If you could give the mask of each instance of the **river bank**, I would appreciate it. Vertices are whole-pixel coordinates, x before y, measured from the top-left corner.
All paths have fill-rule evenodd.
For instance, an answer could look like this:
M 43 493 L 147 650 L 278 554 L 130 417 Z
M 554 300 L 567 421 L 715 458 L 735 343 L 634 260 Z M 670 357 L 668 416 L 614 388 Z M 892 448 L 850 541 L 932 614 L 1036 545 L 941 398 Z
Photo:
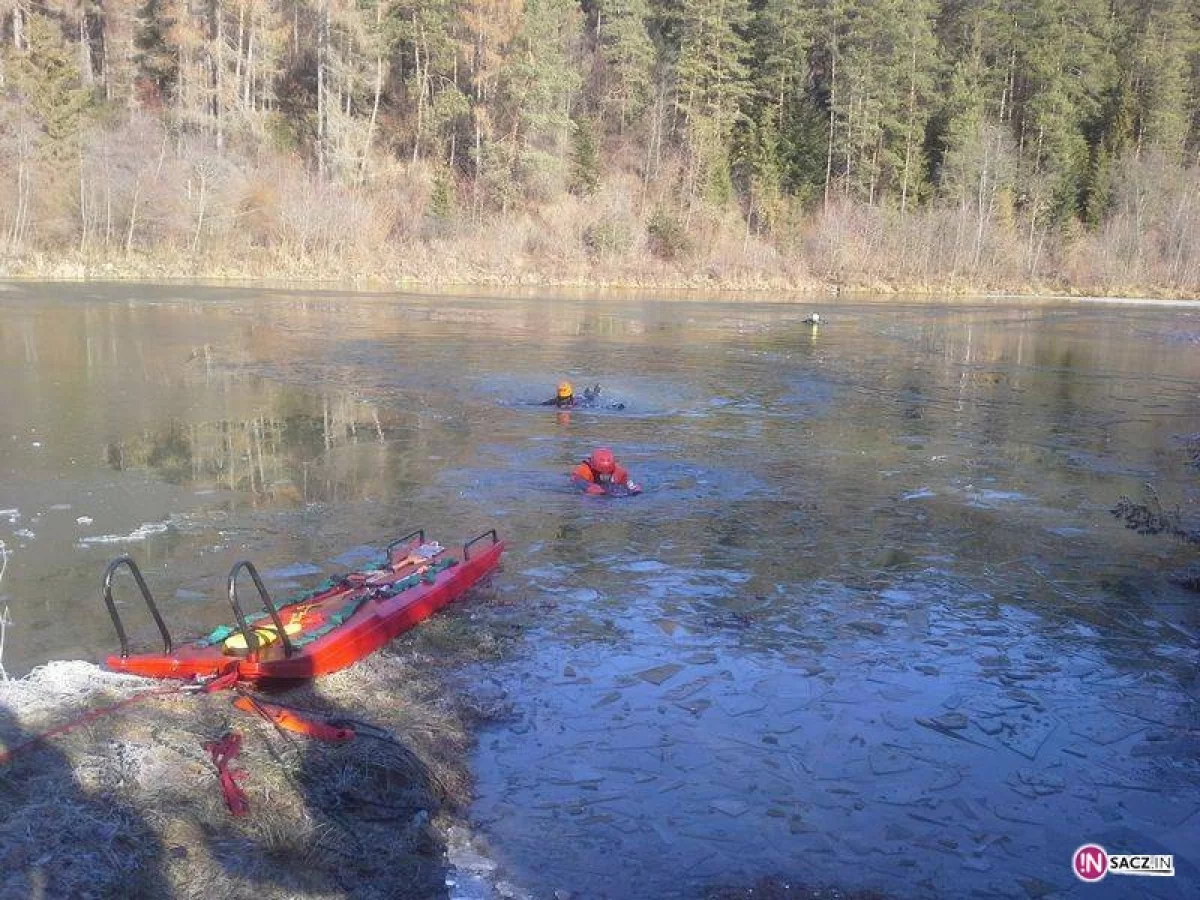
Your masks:
M 597 250 L 594 246 L 595 212 L 575 202 L 542 216 L 524 215 L 478 227 L 459 226 L 438 237 L 419 232 L 385 239 L 370 232 L 322 236 L 319 241 L 292 234 L 298 225 L 280 223 L 281 238 L 263 243 L 236 241 L 205 251 L 164 244 L 124 252 L 117 247 L 81 251 L 62 248 L 32 248 L 0 258 L 0 278 L 58 280 L 284 282 L 293 284 L 340 283 L 363 289 L 414 289 L 422 287 L 498 287 L 776 292 L 798 297 L 850 294 L 941 296 L 1092 297 L 1195 299 L 1200 295 L 1200 281 L 1122 259 L 1096 238 L 1061 239 L 1035 265 L 1022 260 L 1018 241 L 1003 242 L 972 262 L 944 248 L 930 223 L 886 220 L 845 224 L 832 214 L 814 220 L 807 231 L 784 243 L 751 236 L 732 221 L 717 221 L 691 233 L 680 229 L 667 249 L 636 221 L 622 223 L 623 243 Z
M 472 786 L 467 767 L 474 723 L 500 712 L 479 707 L 447 687 L 435 670 L 446 661 L 410 647 L 403 655 L 383 652 L 341 673 L 266 698 L 354 729 L 356 738 L 343 744 L 303 738 L 231 708 L 231 692 L 174 692 L 162 682 L 112 673 L 82 661 L 53 661 L 20 679 L 0 682 L 0 750 L 12 755 L 0 767 L 0 856 L 7 876 L 0 898 L 40 896 L 324 898 L 338 896 L 403 898 L 460 897 L 449 887 L 457 880 L 454 858 L 483 859 L 462 825 Z M 233 734 L 238 745 L 227 761 L 229 776 L 244 792 L 247 808 L 239 815 L 227 803 L 211 747 Z
M 398 900 L 533 900 L 495 860 L 485 839 L 473 832 L 465 814 L 472 787 L 467 765 L 475 725 L 503 714 L 501 707 L 482 708 L 428 675 L 429 656 L 405 660 L 385 652 L 351 669 L 268 698 L 354 729 L 357 737 L 345 744 L 297 737 L 260 719 L 232 712 L 229 692 L 171 691 L 160 682 L 110 672 L 83 661 L 52 662 L 17 680 L 0 681 L 0 842 L 0 855 L 6 874 L 1 900 L 41 896 L 236 898 L 307 900 L 346 897 Z M 812 888 L 766 878 L 750 887 L 715 887 L 703 895 L 710 900 L 883 900 L 878 893 Z M 230 779 L 243 791 L 247 809 L 235 814 L 223 794 L 222 781 Z M 221 772 L 212 749 L 232 735 L 237 745 Z M 554 897 L 584 897 L 563 888 Z
M 840 281 L 765 272 L 741 272 L 726 276 L 665 266 L 621 271 L 586 268 L 565 271 L 536 268 L 480 269 L 452 272 L 441 268 L 361 270 L 334 264 L 286 264 L 276 261 L 237 264 L 201 265 L 144 258 L 107 262 L 37 259 L 17 264 L 0 262 L 0 282 L 146 283 L 245 287 L 273 286 L 364 291 L 460 291 L 487 288 L 504 292 L 515 289 L 624 292 L 656 292 L 656 299 L 670 299 L 670 293 L 687 292 L 685 299 L 712 296 L 725 302 L 747 294 L 752 301 L 772 300 L 787 302 L 827 301 L 832 298 L 885 297 L 917 297 L 1000 298 L 1042 300 L 1062 299 L 1135 304 L 1148 301 L 1189 305 L 1200 302 L 1198 293 L 1144 284 L 1114 284 L 1107 288 L 1066 283 L 988 284 L 959 279 L 931 282 L 869 279 Z

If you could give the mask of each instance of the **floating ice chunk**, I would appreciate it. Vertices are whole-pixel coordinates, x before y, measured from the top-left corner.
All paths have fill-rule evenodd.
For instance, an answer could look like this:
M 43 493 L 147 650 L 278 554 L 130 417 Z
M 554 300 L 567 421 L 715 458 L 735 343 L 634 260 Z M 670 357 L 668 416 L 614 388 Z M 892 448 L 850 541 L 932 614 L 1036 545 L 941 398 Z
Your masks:
M 92 536 L 82 538 L 77 542 L 81 546 L 89 546 L 95 544 L 107 544 L 126 543 L 142 541 L 154 535 L 165 533 L 170 527 L 170 520 L 161 522 L 144 523 L 127 535 L 112 534 Z
M 645 681 L 655 685 L 660 685 L 667 681 L 684 668 L 681 664 L 670 663 L 662 665 L 636 673 L 637 677 Z
M 640 573 L 645 572 L 657 572 L 662 571 L 668 568 L 664 563 L 654 560 L 641 560 L 619 567 L 625 571 L 636 572 Z
M 297 563 L 269 570 L 263 574 L 267 577 L 274 579 L 280 579 L 295 578 L 313 575 L 321 574 L 324 570 L 318 566 L 310 563 Z
M 936 496 L 936 492 L 926 487 L 922 487 L 914 491 L 902 495 L 900 499 L 903 501 L 907 501 L 920 499 L 924 499 Z
M 92 524 L 95 520 L 91 517 L 84 515 L 76 518 L 76 523 L 84 526 Z
M 709 805 L 713 809 L 731 817 L 737 818 L 746 813 L 750 808 L 749 804 L 743 801 L 732 799 L 720 799 L 711 801 Z

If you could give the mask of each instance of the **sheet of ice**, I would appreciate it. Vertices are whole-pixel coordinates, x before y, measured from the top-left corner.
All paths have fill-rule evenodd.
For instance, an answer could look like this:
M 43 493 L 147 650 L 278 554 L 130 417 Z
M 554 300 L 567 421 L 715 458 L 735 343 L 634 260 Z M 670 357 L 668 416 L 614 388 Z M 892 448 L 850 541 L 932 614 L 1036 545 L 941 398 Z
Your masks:
M 141 542 L 153 536 L 165 533 L 171 528 L 171 520 L 144 523 L 126 535 L 110 534 L 82 537 L 77 540 L 77 545 L 85 547 L 98 544 L 117 544 Z

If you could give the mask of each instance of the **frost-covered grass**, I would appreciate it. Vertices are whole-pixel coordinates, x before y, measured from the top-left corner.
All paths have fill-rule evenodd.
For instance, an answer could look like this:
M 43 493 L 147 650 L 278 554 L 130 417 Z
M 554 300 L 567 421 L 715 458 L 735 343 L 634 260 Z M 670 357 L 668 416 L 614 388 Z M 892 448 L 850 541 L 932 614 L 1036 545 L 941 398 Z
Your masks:
M 163 683 L 107 672 L 84 662 L 53 662 L 20 679 L 0 683 L 0 750 L 12 750 L 34 736 L 121 701 L 135 700 L 82 726 L 27 747 L 0 768 L 0 900 L 30 897 L 322 898 L 331 897 L 425 898 L 444 894 L 443 833 L 469 792 L 464 760 L 469 740 L 457 708 L 415 662 L 378 654 L 347 671 L 266 699 L 357 722 L 358 738 L 346 744 L 323 743 L 287 732 L 231 708 L 232 693 L 147 695 Z M 203 745 L 233 730 L 242 735 L 242 747 L 231 768 L 242 771 L 250 814 L 235 819 L 226 808 L 215 767 Z

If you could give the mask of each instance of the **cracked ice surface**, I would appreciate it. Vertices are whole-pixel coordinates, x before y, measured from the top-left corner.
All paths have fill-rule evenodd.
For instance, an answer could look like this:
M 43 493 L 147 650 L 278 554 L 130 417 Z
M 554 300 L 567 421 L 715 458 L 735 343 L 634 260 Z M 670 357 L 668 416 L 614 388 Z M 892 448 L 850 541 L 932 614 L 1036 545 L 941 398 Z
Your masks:
M 1200 835 L 1200 760 L 1195 701 L 1151 671 L 1120 674 L 1096 655 L 1094 641 L 1031 632 L 1029 616 L 953 585 L 914 577 L 875 600 L 881 635 L 852 629 L 865 598 L 830 584 L 793 599 L 807 610 L 807 633 L 835 636 L 820 656 L 826 668 L 812 672 L 809 653 L 737 652 L 709 634 L 679 626 L 666 641 L 645 629 L 620 642 L 567 647 L 545 644 L 506 686 L 522 715 L 515 723 L 485 735 L 478 762 L 483 792 L 475 817 L 507 855 L 592 897 L 695 896 L 710 879 L 751 879 L 764 872 L 803 873 L 805 879 L 935 893 L 952 884 L 987 897 L 1076 889 L 1066 861 L 1076 845 L 1114 834 L 1112 852 L 1175 851 L 1182 874 Z M 911 627 L 908 612 L 927 611 L 928 626 Z M 1111 882 L 1088 895 L 1119 891 Z M 1151 882 L 1146 891 L 1171 889 Z

